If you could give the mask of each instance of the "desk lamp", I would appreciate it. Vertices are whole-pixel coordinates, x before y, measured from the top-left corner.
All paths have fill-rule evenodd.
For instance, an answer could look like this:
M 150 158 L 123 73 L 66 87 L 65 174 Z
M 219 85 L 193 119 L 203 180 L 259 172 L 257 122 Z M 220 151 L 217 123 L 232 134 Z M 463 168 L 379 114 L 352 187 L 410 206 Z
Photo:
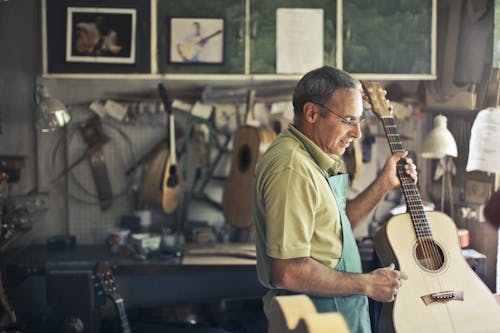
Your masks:
M 434 128 L 429 132 L 424 141 L 422 148 L 421 157 L 428 159 L 440 159 L 436 175 L 439 175 L 442 171 L 441 200 L 441 211 L 444 211 L 445 191 L 446 185 L 448 185 L 450 205 L 450 215 L 453 220 L 453 196 L 451 180 L 451 173 L 454 167 L 453 161 L 450 159 L 453 157 L 457 157 L 457 144 L 452 134 L 447 128 L 447 118 L 442 115 L 437 115 L 434 119 Z
M 66 125 L 71 119 L 66 107 L 61 101 L 51 96 L 47 88 L 39 84 L 37 91 L 37 96 L 36 123 L 36 127 L 43 133 L 55 131 L 57 129 Z

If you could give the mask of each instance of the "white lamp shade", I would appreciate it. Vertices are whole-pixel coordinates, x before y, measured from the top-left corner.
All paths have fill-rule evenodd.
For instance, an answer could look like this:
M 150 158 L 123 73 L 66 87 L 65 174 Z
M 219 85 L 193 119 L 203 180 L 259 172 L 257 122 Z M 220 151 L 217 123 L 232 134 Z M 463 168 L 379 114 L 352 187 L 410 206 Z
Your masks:
M 434 118 L 434 127 L 425 138 L 422 148 L 421 156 L 424 158 L 433 158 L 437 159 L 442 158 L 446 156 L 457 157 L 457 147 L 456 142 L 452 134 L 447 128 L 447 119 L 444 115 L 439 115 Z

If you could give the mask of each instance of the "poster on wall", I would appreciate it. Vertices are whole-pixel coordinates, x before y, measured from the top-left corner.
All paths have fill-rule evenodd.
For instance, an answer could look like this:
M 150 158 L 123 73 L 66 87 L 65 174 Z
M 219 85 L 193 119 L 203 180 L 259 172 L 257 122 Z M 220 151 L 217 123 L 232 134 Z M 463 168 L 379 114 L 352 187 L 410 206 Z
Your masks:
M 106 63 L 127 64 L 135 64 L 136 32 L 136 24 L 137 14 L 135 9 L 125 8 L 101 8 L 79 7 L 67 7 L 67 14 L 66 45 L 66 62 Z
M 170 63 L 201 64 L 222 64 L 224 61 L 224 18 L 170 18 L 170 55 L 169 59 Z
M 323 9 L 311 8 L 278 8 L 276 12 L 276 72 L 280 74 L 301 74 L 323 65 L 323 57 L 324 40 L 323 33 L 324 29 L 323 24 Z

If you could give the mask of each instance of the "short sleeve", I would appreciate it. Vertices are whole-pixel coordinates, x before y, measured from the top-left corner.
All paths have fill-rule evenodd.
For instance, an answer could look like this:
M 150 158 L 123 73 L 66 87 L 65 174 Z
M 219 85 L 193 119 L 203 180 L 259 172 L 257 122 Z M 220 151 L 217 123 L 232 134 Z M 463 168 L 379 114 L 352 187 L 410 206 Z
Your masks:
M 269 176 L 266 182 L 264 194 L 264 203 L 266 207 L 267 233 L 267 255 L 274 258 L 285 259 L 300 257 L 309 257 L 311 250 L 311 240 L 314 230 L 314 216 L 318 200 L 317 197 L 317 190 L 310 178 L 300 174 L 290 168 L 281 171 Z

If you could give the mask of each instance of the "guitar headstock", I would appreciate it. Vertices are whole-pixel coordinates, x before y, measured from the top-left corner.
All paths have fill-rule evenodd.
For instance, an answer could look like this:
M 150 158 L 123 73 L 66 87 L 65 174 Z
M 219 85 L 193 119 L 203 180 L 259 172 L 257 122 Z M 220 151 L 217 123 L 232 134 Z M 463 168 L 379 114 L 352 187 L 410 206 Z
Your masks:
M 100 287 L 105 294 L 114 301 L 120 299 L 121 297 L 117 292 L 117 285 L 115 280 L 110 269 L 109 264 L 103 261 L 101 261 L 96 264 L 96 268 L 95 268 L 97 280 L 96 283 L 98 287 Z
M 366 100 L 372 107 L 372 112 L 380 118 L 385 117 L 392 117 L 392 106 L 386 98 L 387 91 L 383 88 L 379 82 L 363 80 L 361 82 L 363 88 L 364 96 Z
M 172 115 L 172 102 L 168 94 L 166 87 L 161 83 L 158 84 L 158 89 L 160 96 L 161 99 L 164 106 L 165 111 L 170 115 Z
M 114 279 L 110 268 L 107 262 L 101 261 L 96 264 L 96 265 L 94 270 L 97 278 L 96 285 L 102 288 L 107 297 L 111 299 L 117 311 L 123 333 L 131 333 L 129 324 L 126 313 L 124 302 L 122 297 L 118 294 L 117 289 L 117 285 Z

